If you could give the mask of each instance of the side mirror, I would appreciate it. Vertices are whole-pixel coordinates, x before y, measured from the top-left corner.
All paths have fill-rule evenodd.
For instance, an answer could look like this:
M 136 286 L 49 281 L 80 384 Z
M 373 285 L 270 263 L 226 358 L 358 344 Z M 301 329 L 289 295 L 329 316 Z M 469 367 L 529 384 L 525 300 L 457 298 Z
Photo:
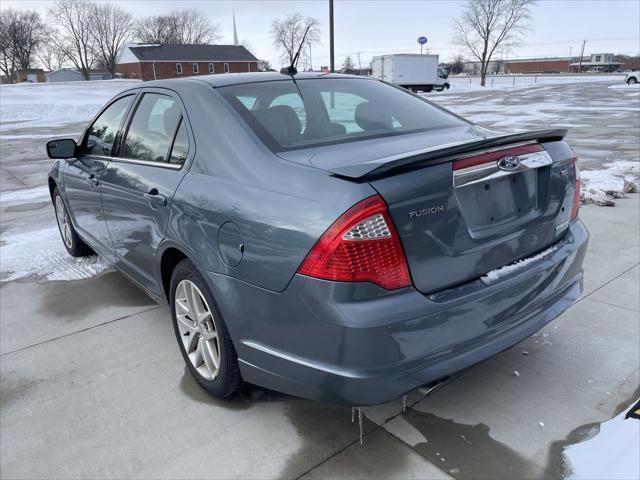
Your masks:
M 65 159 L 74 158 L 76 154 L 77 145 L 74 139 L 59 139 L 47 142 L 47 153 L 50 158 L 55 159 Z

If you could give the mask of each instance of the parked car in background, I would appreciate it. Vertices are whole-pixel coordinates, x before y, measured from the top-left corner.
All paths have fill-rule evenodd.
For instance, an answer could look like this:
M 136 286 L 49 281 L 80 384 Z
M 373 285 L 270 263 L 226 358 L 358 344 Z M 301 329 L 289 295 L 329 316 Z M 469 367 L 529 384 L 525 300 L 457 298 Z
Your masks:
M 640 70 L 634 70 L 636 71 L 631 71 L 626 74 L 625 79 L 625 83 L 630 84 L 637 84 L 640 78 Z
M 306 398 L 359 406 L 381 403 L 465 369 L 522 341 L 558 316 L 578 298 L 582 290 L 582 264 L 589 235 L 578 217 L 580 191 L 576 158 L 561 129 L 502 134 L 483 129 L 404 89 L 363 77 L 308 72 L 293 76 L 276 73 L 246 73 L 149 82 L 124 91 L 108 102 L 88 126 L 77 145 L 73 139 L 50 140 L 46 149 L 54 161 L 48 180 L 60 232 L 66 249 L 73 257 L 99 253 L 155 300 L 168 302 L 178 347 L 189 371 L 204 389 L 220 398 L 235 394 L 243 381 Z

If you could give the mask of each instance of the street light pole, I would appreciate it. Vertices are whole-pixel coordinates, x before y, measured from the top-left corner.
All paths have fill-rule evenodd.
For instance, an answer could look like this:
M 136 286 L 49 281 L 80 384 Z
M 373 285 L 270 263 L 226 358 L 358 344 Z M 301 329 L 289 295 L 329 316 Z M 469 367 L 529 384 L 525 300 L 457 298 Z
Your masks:
M 334 53 L 334 21 L 333 4 L 333 0 L 329 0 L 329 20 L 330 42 L 330 72 L 335 72 Z
M 578 73 L 581 73 L 582 61 L 583 59 L 585 46 L 587 41 L 585 40 L 584 39 L 582 46 L 579 62 L 578 69 Z
M 572 67 L 571 65 L 572 61 L 572 45 L 570 48 L 569 63 L 568 68 L 568 72 L 571 73 Z

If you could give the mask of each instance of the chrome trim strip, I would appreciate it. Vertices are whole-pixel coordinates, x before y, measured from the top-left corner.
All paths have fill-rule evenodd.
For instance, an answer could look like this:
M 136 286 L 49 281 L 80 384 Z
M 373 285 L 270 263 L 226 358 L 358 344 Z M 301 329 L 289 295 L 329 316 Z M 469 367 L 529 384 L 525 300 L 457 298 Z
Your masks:
M 457 170 L 453 172 L 453 184 L 454 188 L 459 188 L 497 179 L 526 171 L 548 166 L 553 164 L 553 160 L 545 150 L 517 156 L 520 161 L 520 165 L 516 169 L 507 171 L 498 168 L 496 161 L 486 163 Z
M 510 144 L 483 150 L 479 150 L 466 154 L 456 157 L 453 161 L 477 156 L 502 150 L 506 150 L 523 146 L 529 145 L 538 144 L 538 140 L 532 140 L 534 141 L 529 141 Z
M 127 158 L 123 157 L 111 157 L 111 162 L 118 162 L 142 165 L 168 169 L 179 170 L 182 168 L 183 164 L 174 164 L 159 162 L 155 162 L 136 159 Z

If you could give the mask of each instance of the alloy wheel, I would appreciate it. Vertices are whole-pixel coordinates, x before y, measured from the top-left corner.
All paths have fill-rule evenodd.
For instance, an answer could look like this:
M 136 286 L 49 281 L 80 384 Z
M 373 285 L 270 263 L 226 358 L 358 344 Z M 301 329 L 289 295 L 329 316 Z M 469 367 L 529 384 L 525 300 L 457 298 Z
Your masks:
M 214 315 L 202 293 L 192 281 L 184 279 L 177 285 L 175 293 L 175 311 L 180 337 L 189 360 L 197 372 L 205 379 L 210 381 L 215 379 L 219 373 L 220 363 L 220 345 Z
M 61 235 L 66 246 L 70 249 L 72 248 L 72 233 L 70 221 L 64 204 L 60 195 L 56 196 L 55 208 L 57 221 Z

